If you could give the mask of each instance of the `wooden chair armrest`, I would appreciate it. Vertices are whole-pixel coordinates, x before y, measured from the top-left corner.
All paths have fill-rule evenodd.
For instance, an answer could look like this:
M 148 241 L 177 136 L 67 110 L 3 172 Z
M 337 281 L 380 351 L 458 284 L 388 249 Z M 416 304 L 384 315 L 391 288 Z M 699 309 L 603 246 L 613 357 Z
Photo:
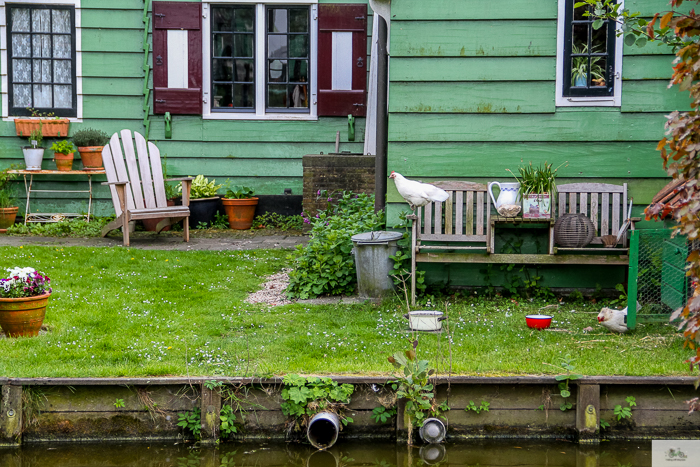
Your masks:
M 195 179 L 192 177 L 183 177 L 181 178 L 170 178 L 163 180 L 166 181 L 191 181 Z
M 118 181 L 116 182 L 102 182 L 101 185 L 116 185 L 114 186 L 125 185 L 129 183 L 130 182 L 122 181 Z

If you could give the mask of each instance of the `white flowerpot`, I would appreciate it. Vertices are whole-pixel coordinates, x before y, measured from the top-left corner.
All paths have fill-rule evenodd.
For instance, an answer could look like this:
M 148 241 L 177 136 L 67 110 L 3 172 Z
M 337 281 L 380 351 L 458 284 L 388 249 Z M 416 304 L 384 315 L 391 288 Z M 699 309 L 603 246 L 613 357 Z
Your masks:
M 439 331 L 442 327 L 442 321 L 446 319 L 443 315 L 443 313 L 438 311 L 423 310 L 421 311 L 412 311 L 408 314 L 403 316 L 409 320 L 409 326 L 412 330 L 421 331 Z
M 30 170 L 37 171 L 41 170 L 44 152 L 45 148 L 24 147 L 23 150 L 25 162 L 26 170 Z

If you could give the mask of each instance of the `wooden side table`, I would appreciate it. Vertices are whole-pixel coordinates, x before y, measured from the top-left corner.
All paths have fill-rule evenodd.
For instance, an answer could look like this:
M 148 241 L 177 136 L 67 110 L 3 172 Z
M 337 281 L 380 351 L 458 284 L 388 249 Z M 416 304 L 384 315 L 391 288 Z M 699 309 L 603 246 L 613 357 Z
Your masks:
M 74 218 L 85 217 L 86 221 L 89 222 L 91 213 L 92 203 L 92 175 L 104 175 L 106 171 L 102 170 L 73 170 L 69 171 L 47 170 L 34 171 L 24 170 L 14 170 L 9 172 L 22 175 L 24 180 L 26 196 L 25 219 L 24 223 L 31 222 L 59 222 L 69 217 Z M 82 214 L 74 213 L 30 213 L 30 202 L 31 194 L 40 192 L 49 193 L 88 193 L 88 208 L 87 215 L 83 216 Z M 49 176 L 60 175 L 86 175 L 88 180 L 88 190 L 41 190 L 33 189 L 33 179 L 35 175 L 45 175 Z
M 548 236 L 549 240 L 548 251 L 549 256 L 554 254 L 554 231 L 555 219 L 551 218 L 543 218 L 539 219 L 533 218 L 514 217 L 510 218 L 495 215 L 497 216 L 491 216 L 490 220 L 491 224 L 489 246 L 488 253 L 495 254 L 495 234 L 497 226 L 502 226 L 509 225 L 516 228 L 549 228 Z

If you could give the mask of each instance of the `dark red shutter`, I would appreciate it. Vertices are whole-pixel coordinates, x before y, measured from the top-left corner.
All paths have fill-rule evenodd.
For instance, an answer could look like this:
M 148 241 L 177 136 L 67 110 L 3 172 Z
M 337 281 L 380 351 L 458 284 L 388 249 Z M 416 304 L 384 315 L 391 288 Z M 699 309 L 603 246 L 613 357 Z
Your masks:
M 201 3 L 183 2 L 153 1 L 153 40 L 154 114 L 163 114 L 167 112 L 174 114 L 202 114 L 202 18 Z M 167 30 L 188 30 L 188 88 L 168 88 L 167 37 Z
M 366 116 L 367 47 L 367 4 L 341 4 L 323 3 L 318 5 L 319 18 L 318 49 L 318 102 L 317 111 L 319 116 L 346 116 L 350 114 L 357 116 Z M 337 31 L 352 32 L 353 69 L 352 84 L 352 90 L 332 90 L 332 33 Z

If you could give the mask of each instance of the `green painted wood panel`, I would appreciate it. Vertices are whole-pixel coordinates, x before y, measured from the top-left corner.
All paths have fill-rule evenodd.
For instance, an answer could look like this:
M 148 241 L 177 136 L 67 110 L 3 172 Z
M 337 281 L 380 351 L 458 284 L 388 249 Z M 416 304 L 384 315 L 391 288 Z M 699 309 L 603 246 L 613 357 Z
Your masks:
M 517 21 L 507 20 L 505 21 L 476 21 L 472 22 L 456 21 L 428 21 L 424 22 L 402 21 L 392 21 L 391 30 L 391 57 L 414 56 L 456 57 L 461 56 L 554 56 L 556 52 L 556 20 L 537 20 Z
M 253 159 L 247 160 L 197 158 L 191 157 L 176 158 L 168 157 L 168 171 L 173 174 L 185 174 L 195 176 L 199 174 L 213 174 L 217 177 L 292 177 L 302 177 L 302 165 L 300 159 Z
M 121 119 L 136 118 L 143 119 L 143 97 L 135 96 L 95 96 L 85 95 L 83 99 L 83 114 L 85 118 L 104 119 Z
M 655 13 L 660 12 L 662 14 L 670 10 L 669 0 L 625 0 L 625 8 L 632 12 L 638 12 L 645 17 L 653 17 Z M 679 8 L 675 10 L 687 12 L 694 8 L 697 9 L 697 4 L 692 1 L 687 1 Z
M 675 57 L 674 55 L 656 55 L 652 56 L 628 56 L 623 58 L 623 80 L 643 80 L 670 79 L 672 74 L 672 63 Z
M 392 20 L 438 20 L 442 19 L 457 20 L 515 19 L 557 19 L 557 0 L 540 0 L 532 2 L 524 2 L 520 0 L 503 0 L 493 1 L 471 0 L 442 0 L 420 1 L 392 0 L 391 5 Z
M 555 109 L 555 89 L 554 82 L 534 81 L 532 82 L 493 82 L 489 83 L 471 82 L 429 82 L 407 83 L 391 83 L 389 94 L 389 112 L 445 113 L 553 113 Z
M 139 30 L 121 30 L 99 29 L 92 29 L 82 28 L 82 43 L 83 51 L 92 52 L 123 52 L 132 53 L 143 49 L 143 29 Z
M 634 113 L 620 114 L 613 112 L 596 112 L 558 112 L 554 114 L 515 115 L 511 114 L 417 114 L 397 113 L 389 115 L 389 141 L 579 141 L 648 141 L 663 137 L 665 117 L 663 113 L 651 114 Z
M 661 42 L 653 42 L 649 41 L 644 47 L 637 47 L 636 45 L 630 46 L 624 44 L 623 49 L 623 55 L 626 56 L 649 55 L 673 55 L 673 51 L 670 47 L 666 45 Z
M 556 62 L 555 57 L 405 57 L 391 57 L 391 82 L 412 81 L 540 81 L 555 80 Z
M 126 9 L 135 10 L 143 10 L 144 4 L 144 0 L 81 0 L 81 9 L 96 9 L 113 10 L 117 9 L 128 10 Z
M 610 177 L 632 178 L 665 177 L 660 154 L 656 149 L 656 141 L 627 143 L 605 142 L 558 142 L 504 143 L 490 142 L 458 143 L 453 142 L 405 143 L 394 142 L 389 145 L 388 152 L 389 169 L 410 177 L 426 177 L 448 179 L 454 177 L 468 178 L 472 177 L 507 176 L 506 167 L 516 172 L 522 161 L 546 161 L 554 163 L 556 167 L 568 160 L 568 166 L 559 169 L 560 176 L 587 178 Z
M 265 142 L 209 142 L 205 144 L 192 141 L 176 141 L 164 139 L 159 139 L 156 143 L 162 154 L 167 156 L 169 161 L 172 157 L 190 157 L 194 158 L 205 157 L 213 159 L 227 159 L 239 163 L 248 163 L 250 159 L 298 159 L 307 154 L 327 154 L 335 152 L 335 142 L 317 143 L 297 143 L 269 144 Z M 348 143 L 344 141 L 341 145 L 341 151 L 350 151 L 354 153 L 363 153 L 363 142 Z M 0 152 L 3 148 L 0 144 Z
M 139 77 L 143 80 L 143 52 L 138 53 L 122 53 L 82 52 L 82 72 L 84 77 L 113 77 L 117 78 L 126 77 Z
M 622 112 L 656 112 L 660 111 L 669 112 L 675 110 L 690 110 L 690 104 L 691 102 L 688 91 L 680 92 L 678 86 L 668 88 L 668 80 L 662 80 L 654 81 L 650 80 L 648 81 L 627 81 L 623 82 L 622 93 Z
M 142 32 L 144 27 L 143 18 L 143 7 L 139 10 L 110 10 L 108 14 L 108 21 L 105 21 L 105 11 L 100 9 L 81 9 L 81 26 L 85 28 L 90 28 L 99 27 L 103 29 L 140 29 Z
M 83 78 L 83 95 L 99 95 L 122 96 L 143 96 L 143 78 Z

